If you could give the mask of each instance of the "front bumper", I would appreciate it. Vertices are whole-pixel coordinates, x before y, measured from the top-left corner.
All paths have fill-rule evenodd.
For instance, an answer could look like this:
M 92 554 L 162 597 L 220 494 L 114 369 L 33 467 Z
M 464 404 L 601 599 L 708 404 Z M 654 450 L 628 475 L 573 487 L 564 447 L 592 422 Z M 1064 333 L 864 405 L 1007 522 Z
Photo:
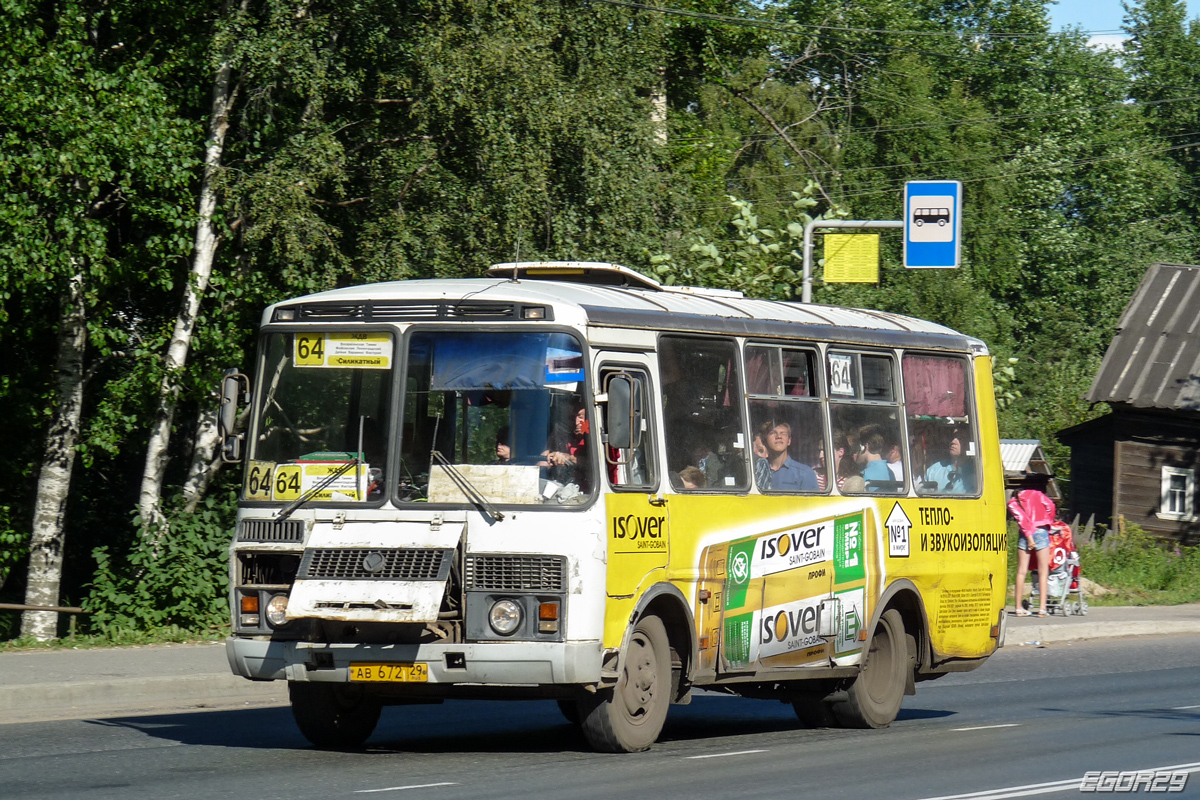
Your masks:
M 599 642 L 513 642 L 401 645 L 315 643 L 229 637 L 226 642 L 227 657 L 233 673 L 254 680 L 278 680 L 347 683 L 350 663 L 427 663 L 429 668 L 428 684 L 514 685 L 595 684 L 601 678 L 601 647 Z M 454 654 L 452 661 L 463 663 L 462 667 L 447 667 L 447 654 Z

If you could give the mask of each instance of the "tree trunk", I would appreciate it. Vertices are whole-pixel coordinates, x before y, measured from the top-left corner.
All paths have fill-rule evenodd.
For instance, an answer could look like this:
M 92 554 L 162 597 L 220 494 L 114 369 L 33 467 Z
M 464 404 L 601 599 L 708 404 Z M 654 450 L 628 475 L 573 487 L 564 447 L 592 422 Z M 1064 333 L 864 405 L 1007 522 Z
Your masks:
M 64 519 L 81 420 L 84 379 L 83 361 L 87 341 L 86 312 L 82 272 L 71 277 L 62 312 L 56 361 L 56 407 L 45 438 L 45 455 L 39 476 L 36 496 L 25 602 L 29 605 L 56 606 L 60 604 L 60 586 L 65 538 Z M 56 638 L 58 613 L 27 611 L 23 614 L 21 634 L 44 641 Z
M 658 80 L 650 92 L 651 116 L 651 122 L 657 144 L 664 146 L 668 143 L 668 129 L 667 124 L 668 104 L 665 67 L 658 67 Z
M 185 286 L 182 303 L 164 361 L 165 374 L 160 385 L 158 407 L 152 422 L 139 498 L 139 508 L 143 524 L 154 528 L 163 521 L 159 508 L 172 426 L 180 390 L 179 377 L 186 362 L 194 332 L 199 306 L 210 280 L 215 253 L 220 239 L 212 224 L 217 201 L 215 183 L 220 168 L 224 142 L 229 123 L 229 115 L 237 89 L 231 87 L 231 63 L 226 59 L 219 68 L 214 83 L 212 109 L 200 197 L 192 267 Z
M 217 425 L 218 408 L 215 403 L 202 408 L 198 414 L 192 461 L 183 490 L 185 504 L 184 513 L 192 513 L 205 494 L 209 485 L 222 463 L 217 451 L 220 444 Z

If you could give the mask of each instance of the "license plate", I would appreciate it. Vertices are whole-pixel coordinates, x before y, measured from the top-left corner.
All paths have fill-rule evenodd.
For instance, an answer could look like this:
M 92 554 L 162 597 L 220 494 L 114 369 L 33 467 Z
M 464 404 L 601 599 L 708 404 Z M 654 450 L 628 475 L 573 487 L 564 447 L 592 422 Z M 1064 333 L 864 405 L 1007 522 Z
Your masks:
M 428 682 L 428 667 L 427 663 L 395 664 L 386 664 L 376 663 L 372 664 L 352 663 L 350 667 L 350 681 L 355 682 Z

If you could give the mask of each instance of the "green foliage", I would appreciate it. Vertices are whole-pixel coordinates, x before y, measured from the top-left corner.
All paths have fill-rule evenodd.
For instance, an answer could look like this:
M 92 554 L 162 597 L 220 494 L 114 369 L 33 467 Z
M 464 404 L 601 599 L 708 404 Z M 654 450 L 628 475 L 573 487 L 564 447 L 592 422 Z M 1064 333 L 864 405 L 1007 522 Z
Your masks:
M 818 203 L 819 186 L 809 181 L 803 192 L 791 192 L 792 202 L 789 215 L 778 220 L 779 229 L 762 225 L 752 203 L 730 196 L 726 198 L 735 213 L 726 228 L 695 233 L 690 237 L 690 247 L 677 259 L 668 253 L 650 256 L 651 269 L 667 285 L 706 286 L 740 291 L 749 296 L 790 300 L 802 283 L 804 227 L 813 220 L 847 215 L 845 211 L 836 207 L 816 216 L 809 213 Z
M 1123 531 L 1111 531 L 1098 542 L 1080 547 L 1080 553 L 1084 576 L 1115 593 L 1097 599 L 1101 603 L 1123 605 L 1174 604 L 1200 601 L 1200 548 L 1179 546 L 1154 539 L 1137 525 L 1128 524 Z
M 997 357 L 993 363 L 993 379 L 994 391 L 997 409 L 1001 411 L 1012 406 L 1013 403 L 1021 398 L 1020 390 L 1015 388 L 1016 378 L 1016 372 L 1013 365 L 1017 364 L 1020 359 L 1016 358 L 1001 359 Z
M 0 467 L 9 495 L 0 514 L 0 591 L 18 592 L 43 434 L 54 406 L 53 342 L 67 281 L 78 273 L 86 283 L 89 333 L 84 428 L 69 507 L 65 596 L 76 596 L 87 574 L 100 635 L 224 622 L 224 537 L 233 512 L 224 488 L 192 518 L 172 510 L 165 531 L 142 533 L 124 517 L 140 476 L 146 428 L 188 266 L 215 74 L 229 63 L 235 104 L 217 179 L 220 248 L 187 363 L 167 476 L 168 496 L 184 481 L 195 422 L 224 366 L 250 367 L 261 308 L 283 297 L 376 280 L 479 275 L 489 263 L 515 258 L 611 260 L 644 268 L 669 285 L 696 284 L 784 300 L 800 294 L 802 226 L 815 214 L 896 220 L 906 179 L 960 179 L 965 184 L 963 267 L 955 271 L 905 271 L 898 236 L 883 233 L 879 286 L 825 284 L 817 235 L 814 300 L 901 313 L 936 321 L 985 340 L 993 354 L 1002 435 L 1040 440 L 1067 490 L 1068 455 L 1053 434 L 1104 412 L 1081 401 L 1125 305 L 1150 262 L 1200 262 L 1200 149 L 1191 145 L 1200 123 L 1200 25 L 1188 21 L 1183 0 L 1143 0 L 1128 7 L 1129 44 L 1123 54 L 1093 50 L 1079 32 L 1051 33 L 1044 0 L 987 0 L 974 3 L 682 0 L 674 8 L 725 17 L 726 21 L 559 0 L 358 0 L 330 5 L 261 0 L 208 4 L 154 0 L 0 0 L 0 410 L 6 420 Z M 666 145 L 653 98 L 666 95 Z
M 228 543 L 236 513 L 236 494 L 210 494 L 192 514 L 168 513 L 166 523 L 159 529 L 142 528 L 140 518 L 133 521 L 139 528 L 137 539 L 126 549 L 113 555 L 108 547 L 97 548 L 93 553 L 97 566 L 85 608 L 90 612 L 89 627 L 100 634 L 111 637 L 128 630 L 159 630 L 172 627 L 190 631 L 218 629 L 228 621 Z
M 24 526 L 15 525 L 11 506 L 5 505 L 0 507 L 0 587 L 2 587 L 13 568 L 19 564 L 28 551 L 29 536 Z

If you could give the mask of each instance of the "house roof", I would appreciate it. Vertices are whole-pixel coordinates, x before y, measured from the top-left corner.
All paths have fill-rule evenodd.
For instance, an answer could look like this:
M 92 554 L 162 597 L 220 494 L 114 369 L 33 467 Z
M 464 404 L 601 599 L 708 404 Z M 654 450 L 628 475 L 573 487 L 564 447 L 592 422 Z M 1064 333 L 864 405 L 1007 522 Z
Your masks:
M 1122 403 L 1141 408 L 1200 411 L 1200 306 L 1200 266 L 1155 264 L 1150 267 L 1123 315 L 1086 399 L 1090 402 Z
M 1003 467 L 1006 472 L 1018 472 L 1023 473 L 1027 471 L 1031 460 L 1040 445 L 1040 440 L 1034 439 L 1011 440 L 1003 439 L 999 442 Z

